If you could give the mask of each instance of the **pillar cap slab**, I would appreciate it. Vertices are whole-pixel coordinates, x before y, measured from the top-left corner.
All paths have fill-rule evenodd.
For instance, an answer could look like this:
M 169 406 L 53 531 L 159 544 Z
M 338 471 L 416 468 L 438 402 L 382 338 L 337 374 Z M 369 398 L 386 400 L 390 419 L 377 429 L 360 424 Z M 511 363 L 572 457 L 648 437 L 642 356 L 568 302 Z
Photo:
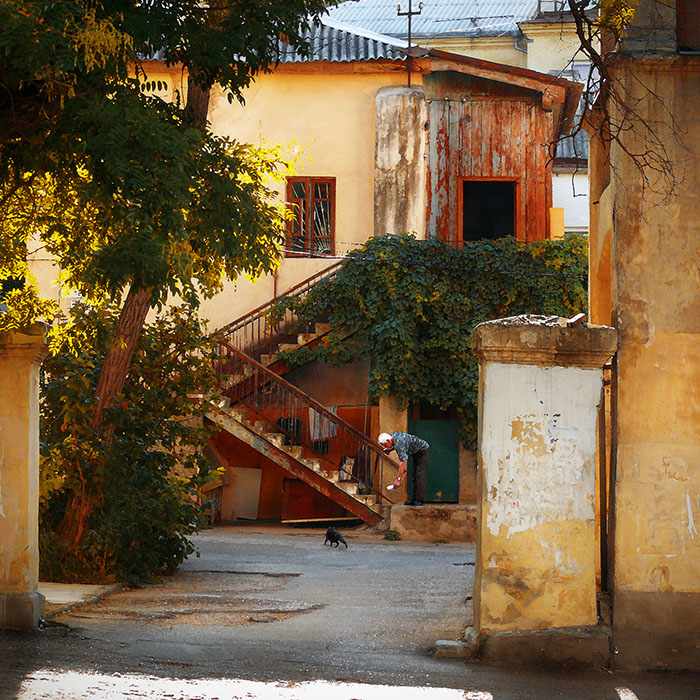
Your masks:
M 36 322 L 19 329 L 0 334 L 0 359 L 22 360 L 41 363 L 48 353 L 46 338 L 49 328 L 48 324 L 41 322 Z
M 569 319 L 557 316 L 531 315 L 520 315 L 481 323 L 472 331 L 472 347 L 475 354 L 482 362 L 496 362 L 504 364 L 512 364 L 546 366 L 571 366 L 590 369 L 601 368 L 615 352 L 617 347 L 617 332 L 613 327 L 584 324 L 569 326 Z

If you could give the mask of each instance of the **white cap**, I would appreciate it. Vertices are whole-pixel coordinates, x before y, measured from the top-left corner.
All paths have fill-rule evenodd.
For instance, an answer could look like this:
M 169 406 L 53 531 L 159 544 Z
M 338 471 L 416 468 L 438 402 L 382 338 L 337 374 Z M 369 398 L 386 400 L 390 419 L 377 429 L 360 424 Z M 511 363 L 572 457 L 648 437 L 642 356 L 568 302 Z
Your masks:
M 392 438 L 391 434 L 386 433 L 382 433 L 378 436 L 378 440 L 377 440 L 380 445 L 389 442 Z

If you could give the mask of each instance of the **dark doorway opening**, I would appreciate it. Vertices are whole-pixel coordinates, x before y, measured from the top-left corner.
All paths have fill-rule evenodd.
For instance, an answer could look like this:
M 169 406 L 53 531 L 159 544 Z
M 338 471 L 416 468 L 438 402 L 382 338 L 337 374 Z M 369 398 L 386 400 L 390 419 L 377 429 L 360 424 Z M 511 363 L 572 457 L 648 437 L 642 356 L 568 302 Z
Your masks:
M 515 234 L 515 216 L 516 182 L 512 181 L 486 180 L 464 180 L 462 184 L 462 240 L 466 242 L 487 239 L 492 240 Z

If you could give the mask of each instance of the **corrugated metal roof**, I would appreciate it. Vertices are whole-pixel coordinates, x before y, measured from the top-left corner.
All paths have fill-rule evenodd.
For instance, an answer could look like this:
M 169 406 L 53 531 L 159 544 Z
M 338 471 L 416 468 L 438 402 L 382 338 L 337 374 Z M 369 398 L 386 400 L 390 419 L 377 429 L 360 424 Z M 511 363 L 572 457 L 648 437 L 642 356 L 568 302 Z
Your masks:
M 556 144 L 555 155 L 555 159 L 565 159 L 588 160 L 589 150 L 589 138 L 587 133 L 583 129 L 579 129 L 573 136 L 568 136 L 563 138 Z
M 570 159 L 587 160 L 589 153 L 589 138 L 587 133 L 583 128 L 579 128 L 585 110 L 586 104 L 593 101 L 589 98 L 587 99 L 584 91 L 579 101 L 573 122 L 574 126 L 572 130 L 574 132 L 573 136 L 566 136 L 556 143 L 555 156 L 556 159 Z M 550 75 L 565 78 L 573 81 L 582 82 L 585 86 L 588 76 L 579 74 L 580 67 L 570 67 L 566 69 L 557 71 L 549 71 Z
M 442 36 L 466 36 L 470 37 L 487 36 L 514 35 L 519 33 L 518 23 L 536 17 L 538 8 L 538 0 L 423 0 L 423 7 L 420 14 L 412 17 L 412 36 L 418 38 L 430 38 Z M 402 11 L 408 11 L 408 0 L 349 0 L 329 10 L 331 18 L 387 35 L 402 38 L 407 36 L 407 17 L 397 15 L 397 4 L 401 4 Z M 413 11 L 418 10 L 419 0 L 412 0 Z
M 337 62 L 345 62 L 386 59 L 393 60 L 405 60 L 406 56 L 401 49 L 407 48 L 407 42 L 392 37 L 380 35 L 370 30 L 348 25 L 343 22 L 323 17 L 322 24 L 313 26 L 306 33 L 309 44 L 309 56 L 303 56 L 287 44 L 280 43 L 280 63 L 296 63 L 322 61 Z

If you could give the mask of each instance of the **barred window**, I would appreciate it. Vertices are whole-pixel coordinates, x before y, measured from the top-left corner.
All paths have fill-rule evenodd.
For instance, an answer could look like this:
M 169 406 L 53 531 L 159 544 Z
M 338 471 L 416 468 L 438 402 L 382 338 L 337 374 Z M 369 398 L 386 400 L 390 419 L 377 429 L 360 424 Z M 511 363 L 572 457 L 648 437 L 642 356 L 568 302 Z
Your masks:
M 287 201 L 292 210 L 293 218 L 288 225 L 287 256 L 305 256 L 312 257 L 333 254 L 335 233 L 334 227 L 335 211 L 335 178 L 293 177 L 287 181 Z

